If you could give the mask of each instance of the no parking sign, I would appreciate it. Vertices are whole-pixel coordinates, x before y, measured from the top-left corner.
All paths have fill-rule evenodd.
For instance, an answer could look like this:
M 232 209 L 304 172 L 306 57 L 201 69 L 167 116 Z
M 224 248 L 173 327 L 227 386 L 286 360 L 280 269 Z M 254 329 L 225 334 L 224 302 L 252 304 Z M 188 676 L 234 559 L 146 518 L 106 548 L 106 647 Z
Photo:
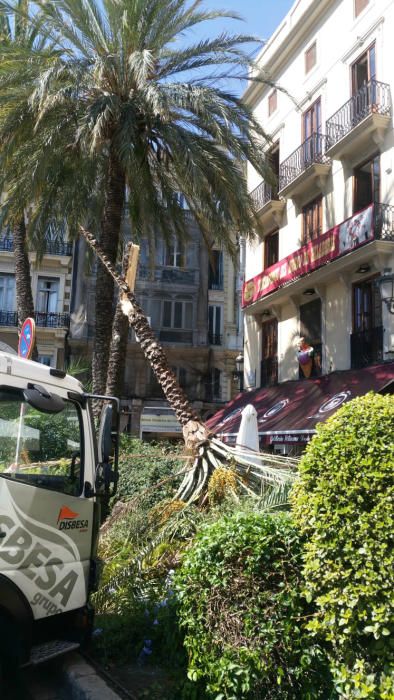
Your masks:
M 24 322 L 20 333 L 18 345 L 18 356 L 19 356 L 25 359 L 30 359 L 33 351 L 35 339 L 35 321 L 31 318 L 27 318 Z

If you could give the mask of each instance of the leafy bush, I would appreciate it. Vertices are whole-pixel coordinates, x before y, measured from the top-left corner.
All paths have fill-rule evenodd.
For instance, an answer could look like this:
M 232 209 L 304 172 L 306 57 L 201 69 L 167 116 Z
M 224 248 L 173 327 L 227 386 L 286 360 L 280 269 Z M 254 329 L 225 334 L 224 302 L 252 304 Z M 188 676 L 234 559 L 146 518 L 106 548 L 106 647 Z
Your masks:
M 175 588 L 179 603 L 180 622 L 185 631 L 185 645 L 189 654 L 189 678 L 196 681 L 205 680 L 209 698 L 239 700 L 249 698 L 292 698 L 314 699 L 330 697 L 330 684 L 322 652 L 305 632 L 305 621 L 312 613 L 311 607 L 301 595 L 301 542 L 289 514 L 247 513 L 239 512 L 230 516 L 225 516 L 200 531 L 175 578 Z
M 388 700 L 394 699 L 394 678 L 390 673 L 394 666 L 394 626 L 392 589 L 394 565 L 393 535 L 394 469 L 394 397 L 369 394 L 346 404 L 331 418 L 318 428 L 318 433 L 309 445 L 300 465 L 300 480 L 294 492 L 294 516 L 306 539 L 305 570 L 307 594 L 318 606 L 320 614 L 310 622 L 309 629 L 330 643 L 330 655 L 338 691 L 342 698 L 377 698 Z
M 144 503 L 147 510 L 160 501 L 173 495 L 174 485 L 178 482 L 174 479 L 170 479 L 158 487 L 157 483 L 172 476 L 184 468 L 186 460 L 180 458 L 184 445 L 178 445 L 162 442 L 160 444 L 152 442 L 144 442 L 126 435 L 122 435 L 121 440 L 119 460 L 119 479 L 116 500 L 127 500 L 138 494 L 150 490 L 144 496 Z

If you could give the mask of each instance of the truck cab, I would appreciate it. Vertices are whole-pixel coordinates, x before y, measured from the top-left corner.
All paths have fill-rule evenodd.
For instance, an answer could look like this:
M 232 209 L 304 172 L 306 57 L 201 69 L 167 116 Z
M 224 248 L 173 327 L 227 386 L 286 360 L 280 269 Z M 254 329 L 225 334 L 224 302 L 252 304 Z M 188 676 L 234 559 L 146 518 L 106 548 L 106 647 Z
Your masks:
M 88 634 L 92 619 L 88 597 L 97 584 L 96 556 L 98 535 L 103 509 L 116 488 L 118 443 L 118 401 L 112 397 L 95 397 L 85 393 L 79 381 L 61 371 L 0 351 L 0 624 L 2 632 L 0 643 L 0 662 L 21 664 L 36 663 L 78 646 Z M 93 400 L 103 402 L 104 408 L 98 426 L 97 440 L 91 404 Z

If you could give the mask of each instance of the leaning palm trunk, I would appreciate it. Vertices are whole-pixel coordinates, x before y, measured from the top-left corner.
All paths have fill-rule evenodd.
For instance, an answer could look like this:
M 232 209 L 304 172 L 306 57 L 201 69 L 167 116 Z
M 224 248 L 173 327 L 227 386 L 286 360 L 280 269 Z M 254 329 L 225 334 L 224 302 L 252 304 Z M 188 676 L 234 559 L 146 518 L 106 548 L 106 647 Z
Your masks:
M 13 242 L 14 248 L 15 270 L 16 298 L 18 321 L 18 326 L 19 332 L 26 318 L 34 318 L 34 306 L 31 286 L 30 265 L 28 253 L 26 227 L 23 214 L 19 221 L 13 228 Z M 37 348 L 35 344 L 33 351 L 32 359 L 37 361 L 38 357 Z
M 246 482 L 251 481 L 252 485 L 263 482 L 274 488 L 289 483 L 293 480 L 294 473 L 289 467 L 295 467 L 295 461 L 290 466 L 286 460 L 269 456 L 261 456 L 256 465 L 250 465 L 245 457 L 238 457 L 235 451 L 210 434 L 208 428 L 202 423 L 190 404 L 169 365 L 164 351 L 152 331 L 145 315 L 122 275 L 118 274 L 115 268 L 105 255 L 94 236 L 81 227 L 81 232 L 119 287 L 121 296 L 121 306 L 130 326 L 134 329 L 139 343 L 158 380 L 169 403 L 182 427 L 186 447 L 194 453 L 195 459 L 192 468 L 186 473 L 175 497 L 188 502 L 199 499 L 202 503 L 206 496 L 206 488 L 210 477 L 215 469 L 225 466 L 236 466 L 240 486 L 249 496 L 256 492 Z

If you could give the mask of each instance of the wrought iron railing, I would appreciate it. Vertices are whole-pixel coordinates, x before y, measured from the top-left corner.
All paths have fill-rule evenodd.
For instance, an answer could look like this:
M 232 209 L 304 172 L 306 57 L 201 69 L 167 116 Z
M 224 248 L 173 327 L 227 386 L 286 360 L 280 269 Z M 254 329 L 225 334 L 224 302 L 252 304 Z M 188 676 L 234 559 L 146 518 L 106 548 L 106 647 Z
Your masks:
M 193 332 L 188 330 L 165 329 L 159 331 L 159 337 L 160 341 L 167 342 L 175 343 L 192 344 L 193 340 Z
M 161 268 L 157 267 L 152 271 L 148 266 L 140 265 L 138 269 L 138 278 L 141 280 L 151 280 L 156 282 L 160 282 L 173 284 L 194 285 L 198 284 L 197 270 L 193 269 L 186 270 L 177 268 L 167 267 Z
M 371 114 L 390 115 L 392 110 L 390 89 L 390 85 L 375 80 L 371 80 L 366 83 L 333 115 L 326 121 L 327 149 L 333 146 L 350 132 L 362 121 Z
M 40 327 L 51 328 L 64 328 L 68 329 L 70 325 L 70 315 L 67 313 L 41 312 L 36 311 L 34 315 L 35 317 L 36 326 Z
M 0 311 L 0 325 L 3 326 L 17 326 L 18 320 L 17 312 L 5 311 Z
M 221 346 L 223 340 L 222 335 L 209 332 L 208 335 L 208 344 L 210 345 Z
M 382 361 L 383 357 L 383 326 L 377 327 L 362 331 L 352 333 L 350 337 L 351 349 L 351 369 L 359 369 L 365 367 L 374 363 Z
M 394 206 L 389 204 L 375 203 L 374 206 L 374 234 L 376 239 L 383 240 L 389 240 L 394 241 Z
M 9 236 L 5 236 L 7 237 L 0 238 L 0 251 L 8 252 L 12 252 L 13 250 L 13 238 Z
M 264 182 L 262 182 L 251 192 L 251 196 L 254 202 L 257 211 L 259 211 L 270 201 L 278 199 L 277 188 L 274 188 L 270 185 Z
M 278 383 L 278 361 L 277 357 L 271 357 L 264 359 L 261 363 L 261 374 L 260 385 L 262 388 L 266 387 L 271 386 Z
M 320 133 L 313 133 L 310 137 L 305 140 L 287 159 L 280 164 L 279 175 L 279 190 L 283 189 L 289 185 L 311 166 L 314 164 L 328 163 L 330 159 L 325 155 L 326 147 L 326 136 Z
M 53 241 L 47 241 L 45 245 L 45 253 L 49 255 L 67 256 L 71 256 L 72 252 L 72 243 L 61 242 Z M 0 251 L 13 252 L 14 248 L 14 242 L 12 236 L 8 236 L 0 239 Z
M 72 243 L 68 242 L 54 241 L 47 241 L 45 245 L 45 251 L 48 255 L 71 256 L 72 252 Z

